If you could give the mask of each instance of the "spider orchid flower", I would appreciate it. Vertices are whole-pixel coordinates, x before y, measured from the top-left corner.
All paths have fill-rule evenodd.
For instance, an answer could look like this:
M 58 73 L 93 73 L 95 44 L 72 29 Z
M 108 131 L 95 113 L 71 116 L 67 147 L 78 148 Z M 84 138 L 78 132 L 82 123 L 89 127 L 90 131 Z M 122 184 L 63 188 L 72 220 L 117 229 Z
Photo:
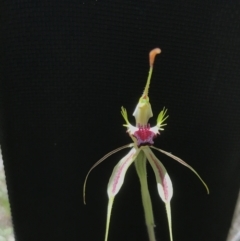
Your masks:
M 153 115 L 149 99 L 148 94 L 155 56 L 162 51 L 158 48 L 152 50 L 149 54 L 150 69 L 149 72 L 146 85 L 133 114 L 136 120 L 136 125 L 131 125 L 129 121 L 126 109 L 122 107 L 121 109 L 121 113 L 126 123 L 123 125 L 127 128 L 127 132 L 132 140 L 132 143 L 121 147 L 114 150 L 102 157 L 99 161 L 95 163 L 89 171 L 85 179 L 83 190 L 84 204 L 85 202 L 85 192 L 87 179 L 91 171 L 104 160 L 113 154 L 125 148 L 131 148 L 127 155 L 120 160 L 114 168 L 107 187 L 107 192 L 109 199 L 107 211 L 107 215 L 105 237 L 105 241 L 107 241 L 108 237 L 111 213 L 112 208 L 115 196 L 119 191 L 123 184 L 126 173 L 130 165 L 134 162 L 141 186 L 142 201 L 145 215 L 145 220 L 150 241 L 155 241 L 154 226 L 154 220 L 151 200 L 148 189 L 146 166 L 147 161 L 149 162 L 154 172 L 156 179 L 158 192 L 160 197 L 165 204 L 166 208 L 169 230 L 170 240 L 173 241 L 170 202 L 173 195 L 173 189 L 171 180 L 165 168 L 158 158 L 155 155 L 151 149 L 154 149 L 170 157 L 188 168 L 197 175 L 209 193 L 208 187 L 196 171 L 189 165 L 181 159 L 170 153 L 153 146 L 153 139 L 159 135 L 166 123 L 164 123 L 168 116 L 165 108 L 158 114 L 156 126 L 151 127 L 148 121 Z

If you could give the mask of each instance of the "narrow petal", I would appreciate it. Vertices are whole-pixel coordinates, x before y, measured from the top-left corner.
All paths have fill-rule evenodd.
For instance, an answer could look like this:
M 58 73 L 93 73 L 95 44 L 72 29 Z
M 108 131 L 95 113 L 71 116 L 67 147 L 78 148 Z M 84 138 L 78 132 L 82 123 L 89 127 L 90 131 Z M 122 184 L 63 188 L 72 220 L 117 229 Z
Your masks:
M 117 194 L 121 187 L 124 181 L 125 175 L 128 168 L 130 166 L 137 156 L 139 152 L 139 149 L 133 148 L 132 148 L 129 153 L 118 162 L 118 163 L 114 168 L 111 176 L 109 181 L 107 191 L 109 199 L 107 213 L 106 229 L 105 236 L 105 241 L 107 241 L 108 237 L 110 222 L 111 212 L 114 200 L 115 195 Z
M 173 193 L 172 183 L 168 174 L 164 166 L 163 165 L 154 154 L 149 147 L 144 147 L 143 150 L 148 160 L 154 171 L 156 177 L 158 190 L 159 194 L 161 198 L 165 204 L 166 208 L 168 223 L 169 228 L 170 240 L 173 241 L 172 231 L 171 212 L 170 201 L 172 197 Z
M 196 171 L 188 164 L 178 157 L 173 155 L 173 154 L 170 153 L 155 147 L 151 146 L 151 148 L 158 150 L 158 151 L 163 153 L 168 156 L 177 161 L 188 168 L 193 172 L 194 172 L 197 177 L 198 177 L 205 187 L 207 191 L 208 195 L 209 193 L 209 189 L 207 185 Z
M 133 146 L 133 143 L 132 143 L 125 145 L 114 150 L 108 153 L 99 160 L 91 167 L 86 176 L 84 181 L 83 190 L 83 200 L 84 204 L 86 204 L 85 195 L 87 181 L 88 177 L 92 170 L 106 159 L 115 153 L 117 153 L 117 152 L 126 148 L 129 148 Z

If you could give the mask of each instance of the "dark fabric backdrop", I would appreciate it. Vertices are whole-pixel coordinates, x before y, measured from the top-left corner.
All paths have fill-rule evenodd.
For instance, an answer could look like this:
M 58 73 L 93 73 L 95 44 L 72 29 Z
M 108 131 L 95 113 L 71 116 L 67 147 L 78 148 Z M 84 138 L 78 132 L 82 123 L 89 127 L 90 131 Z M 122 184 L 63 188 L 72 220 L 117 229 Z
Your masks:
M 228 232 L 239 188 L 240 147 L 240 4 L 211 1 L 172 3 L 153 1 L 131 1 L 127 3 L 115 1 L 44 0 L 40 1 L 27 0 L 23 1 L 6 0 L 1 3 L 1 121 L 1 143 L 14 225 L 17 241 L 104 240 L 107 203 L 106 187 L 114 165 L 127 151 L 120 152 L 99 166 L 90 176 L 87 188 L 87 206 L 82 203 L 82 189 L 84 178 L 89 168 L 102 156 L 113 149 L 130 142 L 120 114 L 120 106 L 126 107 L 131 116 L 144 87 L 148 71 L 148 52 L 155 47 L 162 48 L 162 54 L 157 57 L 150 92 L 150 98 L 154 115 L 149 123 L 154 124 L 158 113 L 164 106 L 169 109 L 168 125 L 156 141 L 155 145 L 182 158 L 196 169 L 211 188 L 209 196 L 195 175 L 179 164 L 165 156 L 157 154 L 167 169 L 173 181 L 174 191 L 172 202 L 173 240 L 224 241 Z M 138 179 L 133 165 L 127 173 L 124 185 L 116 199 L 113 209 L 109 240 L 148 240 L 145 226 Z M 157 240 L 169 240 L 164 205 L 158 196 L 153 173 L 149 168 L 149 182 L 155 216 Z

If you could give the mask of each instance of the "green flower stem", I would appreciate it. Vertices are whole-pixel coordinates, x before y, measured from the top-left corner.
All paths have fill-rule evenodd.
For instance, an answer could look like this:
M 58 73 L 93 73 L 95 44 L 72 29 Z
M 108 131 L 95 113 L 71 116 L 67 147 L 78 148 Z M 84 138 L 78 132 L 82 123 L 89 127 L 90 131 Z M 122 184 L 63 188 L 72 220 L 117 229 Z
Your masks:
M 154 222 L 154 218 L 152 209 L 152 205 L 150 195 L 148 189 L 147 177 L 146 162 L 146 157 L 143 152 L 144 151 L 141 151 L 138 156 L 136 160 L 135 159 L 135 164 L 136 170 L 140 180 L 141 188 L 142 199 L 145 216 L 145 220 L 148 232 L 149 237 L 149 241 L 156 241 L 155 236 L 154 229 L 155 225 Z

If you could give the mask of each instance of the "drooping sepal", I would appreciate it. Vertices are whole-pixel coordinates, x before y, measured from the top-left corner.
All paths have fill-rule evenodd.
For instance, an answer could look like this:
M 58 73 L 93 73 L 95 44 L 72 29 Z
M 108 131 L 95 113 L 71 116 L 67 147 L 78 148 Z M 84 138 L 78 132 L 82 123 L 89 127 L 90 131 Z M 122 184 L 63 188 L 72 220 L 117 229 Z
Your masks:
M 164 166 L 154 154 L 149 147 L 144 147 L 143 150 L 154 172 L 156 178 L 158 191 L 161 198 L 165 203 L 170 201 L 172 197 L 173 193 L 172 183 L 168 174 Z
M 88 172 L 85 178 L 83 188 L 83 201 L 85 205 L 86 203 L 85 194 L 87 181 L 88 179 L 88 177 L 92 170 L 105 160 L 112 155 L 118 152 L 123 149 L 132 147 L 135 145 L 132 143 L 125 145 L 114 150 L 110 152 L 105 155 L 92 166 Z
M 178 157 L 170 153 L 158 148 L 152 146 L 151 148 L 152 148 L 159 151 L 159 152 L 163 153 L 168 156 L 175 160 L 181 164 L 185 166 L 191 170 L 199 179 L 205 187 L 207 191 L 208 195 L 209 193 L 209 189 L 207 185 L 203 180 L 200 175 L 196 172 L 194 168 L 193 168 L 188 164 Z
M 139 152 L 139 149 L 137 150 L 133 147 L 127 155 L 120 160 L 114 168 L 108 184 L 107 191 L 109 199 L 107 213 L 106 229 L 105 236 L 105 241 L 107 241 L 108 237 L 110 222 L 111 212 L 115 196 L 119 191 L 121 187 L 123 184 L 126 172 L 129 167 L 133 162 L 137 156 Z
M 125 175 L 127 170 L 132 163 L 135 159 L 138 154 L 139 150 L 137 150 L 133 147 L 127 155 L 121 159 L 118 163 L 114 168 L 108 184 L 107 191 L 109 198 L 116 195 L 120 189 L 124 181 Z

